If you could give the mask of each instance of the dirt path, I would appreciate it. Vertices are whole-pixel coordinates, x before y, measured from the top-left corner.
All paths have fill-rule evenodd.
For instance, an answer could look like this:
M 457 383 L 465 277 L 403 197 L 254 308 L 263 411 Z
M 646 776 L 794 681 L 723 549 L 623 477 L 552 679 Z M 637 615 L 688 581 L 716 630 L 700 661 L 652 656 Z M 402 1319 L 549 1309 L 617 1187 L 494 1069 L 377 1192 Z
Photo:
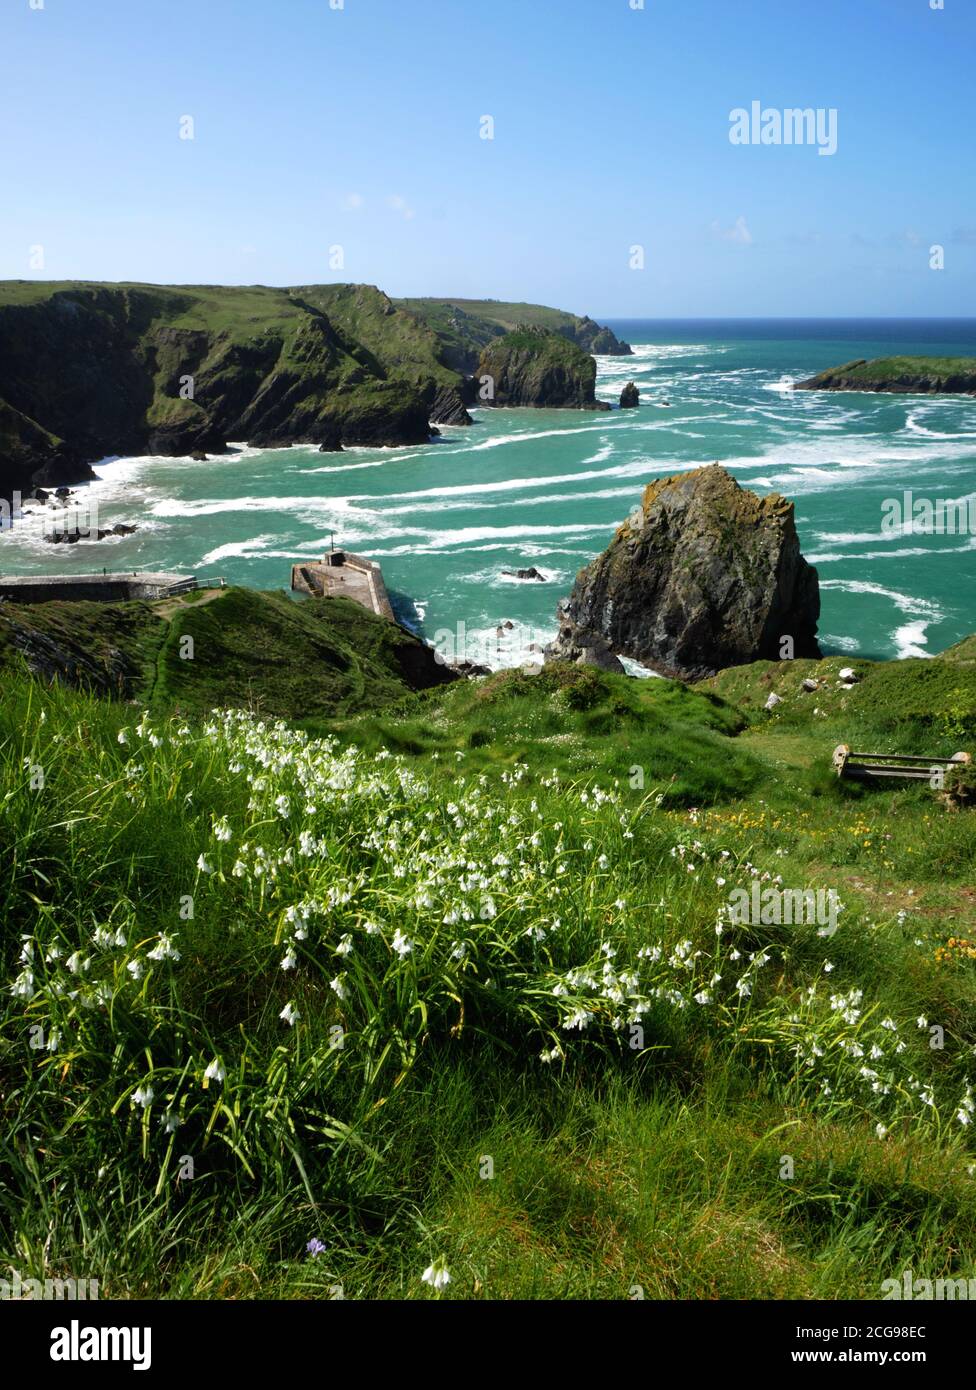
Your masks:
M 212 602 L 226 594 L 227 590 L 223 588 L 214 588 L 202 592 L 202 597 L 197 598 L 193 601 L 189 601 L 183 596 L 161 600 L 153 605 L 154 612 L 160 619 L 168 621 L 179 611 L 193 610 Z M 202 591 L 192 591 L 198 593 Z

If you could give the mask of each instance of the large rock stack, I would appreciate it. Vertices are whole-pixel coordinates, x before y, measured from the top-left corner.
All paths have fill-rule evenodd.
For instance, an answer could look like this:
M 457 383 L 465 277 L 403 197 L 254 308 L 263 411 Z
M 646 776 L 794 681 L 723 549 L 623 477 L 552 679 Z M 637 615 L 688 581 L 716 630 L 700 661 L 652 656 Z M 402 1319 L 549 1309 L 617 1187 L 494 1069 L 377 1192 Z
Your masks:
M 560 632 L 545 654 L 549 657 L 614 667 L 613 655 L 630 657 L 666 675 L 694 681 L 725 667 L 784 656 L 820 657 L 816 636 L 820 607 L 818 574 L 801 555 L 792 502 L 775 493 L 764 497 L 742 489 L 726 470 L 716 465 L 652 482 L 645 490 L 642 502 L 617 532 L 609 547 L 578 575 L 571 595 L 559 605 Z

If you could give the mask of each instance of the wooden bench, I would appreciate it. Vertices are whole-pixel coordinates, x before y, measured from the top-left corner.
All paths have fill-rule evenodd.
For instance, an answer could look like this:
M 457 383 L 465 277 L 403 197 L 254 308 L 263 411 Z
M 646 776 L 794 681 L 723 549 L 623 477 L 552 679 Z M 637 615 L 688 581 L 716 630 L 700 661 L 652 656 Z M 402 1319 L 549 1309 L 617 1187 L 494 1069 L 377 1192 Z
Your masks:
M 969 764 L 972 760 L 971 754 L 963 751 L 955 753 L 951 758 L 925 757 L 897 754 L 886 754 L 854 752 L 847 745 L 841 744 L 834 750 L 833 765 L 839 777 L 856 780 L 870 780 L 890 778 L 927 781 L 935 787 L 941 785 L 935 779 L 938 774 L 943 774 L 956 764 Z

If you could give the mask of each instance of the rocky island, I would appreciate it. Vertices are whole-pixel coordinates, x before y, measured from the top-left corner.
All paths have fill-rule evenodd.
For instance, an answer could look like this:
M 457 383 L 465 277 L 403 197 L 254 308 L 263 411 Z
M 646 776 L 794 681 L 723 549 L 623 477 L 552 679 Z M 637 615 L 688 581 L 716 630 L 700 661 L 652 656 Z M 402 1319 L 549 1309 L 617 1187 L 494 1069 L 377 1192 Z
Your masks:
M 859 359 L 826 371 L 794 385 L 795 390 L 883 392 L 906 394 L 936 394 L 947 393 L 976 395 L 976 357 L 945 358 L 901 356 L 871 360 Z
M 607 549 L 579 573 L 570 596 L 558 605 L 559 635 L 546 651 L 546 657 L 622 671 L 619 656 L 629 657 L 665 675 L 696 681 L 724 668 L 761 659 L 781 659 L 783 638 L 791 638 L 790 656 L 820 657 L 816 636 L 820 607 L 818 574 L 800 554 L 793 504 L 775 492 L 765 497 L 743 489 L 726 470 L 716 465 L 652 482 Z

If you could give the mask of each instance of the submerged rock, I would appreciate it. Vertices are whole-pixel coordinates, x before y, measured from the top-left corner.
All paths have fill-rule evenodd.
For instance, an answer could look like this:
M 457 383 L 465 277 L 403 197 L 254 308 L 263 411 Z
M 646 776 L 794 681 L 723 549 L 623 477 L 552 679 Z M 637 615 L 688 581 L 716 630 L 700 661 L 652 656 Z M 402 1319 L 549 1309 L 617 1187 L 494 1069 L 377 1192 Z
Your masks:
M 607 550 L 579 573 L 571 595 L 559 605 L 560 633 L 547 650 L 549 658 L 579 660 L 587 651 L 594 664 L 603 664 L 607 651 L 629 657 L 661 673 L 685 679 L 701 679 L 723 668 L 760 659 L 779 660 L 782 637 L 791 637 L 795 657 L 821 657 L 815 636 L 820 608 L 818 573 L 801 557 L 792 503 L 776 493 L 763 498 L 741 488 L 726 470 L 716 465 L 652 482 L 645 490 L 641 507 L 620 527 Z
M 49 534 L 45 535 L 44 539 L 49 543 L 56 544 L 75 544 L 83 540 L 101 541 L 112 536 L 127 536 L 135 533 L 139 528 L 134 525 L 128 525 L 120 523 L 111 528 L 93 530 L 85 528 L 73 527 L 66 527 Z
M 514 570 L 504 570 L 502 574 L 522 580 L 535 580 L 544 581 L 545 577 L 540 571 L 533 566 L 526 568 L 521 568 Z

